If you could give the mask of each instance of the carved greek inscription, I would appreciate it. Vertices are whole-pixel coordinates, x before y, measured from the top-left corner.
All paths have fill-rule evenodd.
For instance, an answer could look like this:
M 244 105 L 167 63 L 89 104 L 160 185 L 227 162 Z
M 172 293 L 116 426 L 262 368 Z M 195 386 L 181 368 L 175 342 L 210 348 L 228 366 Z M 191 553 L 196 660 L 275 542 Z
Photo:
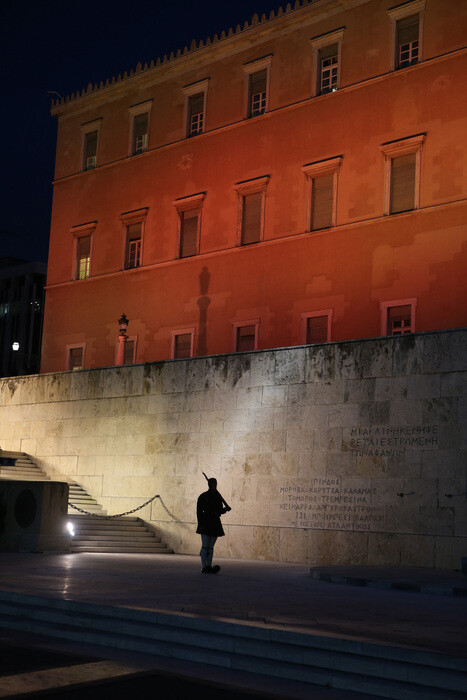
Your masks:
M 439 426 L 435 425 L 429 426 L 414 426 L 403 425 L 399 426 L 388 426 L 358 427 L 347 429 L 343 444 L 343 451 L 350 451 L 353 457 L 372 456 L 380 456 L 387 457 L 403 455 L 407 451 L 432 449 L 438 449 L 439 441 Z
M 373 497 L 377 497 L 377 488 L 368 486 L 354 487 L 343 486 L 339 478 L 316 478 L 310 481 L 310 486 L 304 487 L 285 485 L 279 488 L 283 500 L 279 505 L 279 510 L 290 514 L 290 526 L 302 528 L 332 529 L 339 530 L 369 531 L 383 529 L 384 521 L 384 512 L 382 508 L 372 504 Z

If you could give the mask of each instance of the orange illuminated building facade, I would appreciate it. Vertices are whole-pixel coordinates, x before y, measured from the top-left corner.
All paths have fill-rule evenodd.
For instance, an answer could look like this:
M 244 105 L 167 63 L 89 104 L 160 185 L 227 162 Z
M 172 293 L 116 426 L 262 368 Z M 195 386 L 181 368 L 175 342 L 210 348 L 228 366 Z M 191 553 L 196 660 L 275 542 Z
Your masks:
M 466 89 L 466 6 L 464 0 L 416 0 L 396 5 L 386 0 L 317 0 L 276 11 L 159 60 L 53 103 L 51 112 L 59 120 L 41 372 L 116 364 L 118 320 L 123 311 L 130 320 L 124 360 L 128 363 L 371 337 L 466 326 Z

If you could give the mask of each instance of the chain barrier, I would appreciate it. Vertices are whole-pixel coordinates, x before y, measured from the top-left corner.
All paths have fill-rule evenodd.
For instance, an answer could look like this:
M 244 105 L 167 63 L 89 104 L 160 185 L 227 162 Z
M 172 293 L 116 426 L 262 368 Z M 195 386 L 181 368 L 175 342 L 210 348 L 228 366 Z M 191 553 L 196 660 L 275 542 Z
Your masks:
M 90 512 L 80 508 L 72 503 L 69 503 L 69 506 L 81 513 L 95 517 L 106 519 L 111 519 L 125 516 L 134 513 L 143 508 L 157 498 L 159 498 L 164 509 L 173 519 L 179 521 L 170 512 L 165 505 L 160 495 L 156 494 L 141 505 L 133 509 L 120 514 L 112 515 L 102 515 Z

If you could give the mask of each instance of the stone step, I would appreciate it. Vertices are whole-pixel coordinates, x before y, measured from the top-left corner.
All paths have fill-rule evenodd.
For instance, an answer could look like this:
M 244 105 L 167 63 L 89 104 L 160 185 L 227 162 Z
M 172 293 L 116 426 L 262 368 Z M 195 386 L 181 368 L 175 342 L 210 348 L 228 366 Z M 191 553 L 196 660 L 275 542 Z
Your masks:
M 149 542 L 149 543 L 157 541 L 151 533 L 144 530 L 136 534 L 131 532 L 129 533 L 123 532 L 115 533 L 93 534 L 85 533 L 81 531 L 75 531 L 74 541 L 80 541 L 81 543 L 90 542 L 103 542 L 103 541 L 111 543 L 133 541 L 131 542 L 144 541 Z
M 143 524 L 142 522 L 138 517 L 134 516 L 117 516 L 119 517 L 112 518 L 112 522 L 129 523 L 127 522 Z M 79 521 L 80 519 L 85 520 L 90 523 L 95 522 L 99 522 L 99 519 L 93 519 L 81 514 L 76 514 L 74 517 Z
M 461 700 L 465 695 L 467 669 L 465 660 L 445 654 L 436 654 L 409 647 L 294 631 L 269 625 L 257 625 L 175 613 L 106 606 L 67 600 L 54 600 L 0 590 L 0 626 L 69 640 L 138 652 L 161 655 L 266 675 L 275 678 L 292 679 L 306 683 L 397 700 Z
M 74 544 L 71 545 L 71 553 L 136 553 L 159 554 L 172 554 L 174 551 L 155 545 L 149 547 L 145 547 L 140 545 L 122 544 L 118 545 L 97 545 L 88 544 L 84 545 Z

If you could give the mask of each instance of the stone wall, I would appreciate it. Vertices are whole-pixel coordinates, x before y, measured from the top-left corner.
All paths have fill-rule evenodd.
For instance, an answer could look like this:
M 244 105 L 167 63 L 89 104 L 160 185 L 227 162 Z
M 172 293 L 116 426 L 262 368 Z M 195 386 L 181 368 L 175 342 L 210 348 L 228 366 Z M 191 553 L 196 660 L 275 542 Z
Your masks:
M 161 494 L 169 514 L 157 500 L 138 513 L 161 530 L 162 537 L 178 552 L 197 553 L 200 545 L 194 528 L 196 497 L 206 486 L 202 471 L 218 479 L 219 489 L 233 510 L 223 518 L 226 534 L 216 545 L 217 555 L 325 564 L 388 564 L 459 568 L 461 555 L 465 555 L 467 530 L 465 454 L 466 396 L 466 332 L 457 330 L 311 346 L 0 380 L 0 446 L 32 454 L 51 476 L 66 475 L 80 483 L 112 514 L 138 506 L 155 493 Z

